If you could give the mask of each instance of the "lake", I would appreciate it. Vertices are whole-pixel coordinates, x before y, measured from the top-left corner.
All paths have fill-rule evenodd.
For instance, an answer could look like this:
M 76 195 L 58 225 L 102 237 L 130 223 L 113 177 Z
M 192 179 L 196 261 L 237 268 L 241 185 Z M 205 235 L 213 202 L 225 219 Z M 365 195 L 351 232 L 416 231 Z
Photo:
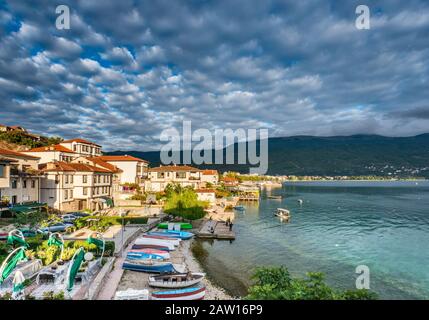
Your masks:
M 294 276 L 303 276 L 310 271 L 320 271 L 325 273 L 329 284 L 337 288 L 355 288 L 356 275 L 355 270 L 358 265 L 367 265 L 370 270 L 370 288 L 385 299 L 429 299 L 429 181 L 366 182 L 362 181 L 321 181 L 319 182 L 288 182 L 281 188 L 263 191 L 259 204 L 245 203 L 246 211 L 242 213 L 237 212 L 234 227 L 237 237 L 235 241 L 201 241 L 197 243 L 204 252 L 203 258 L 200 259 L 209 277 L 216 283 L 225 288 L 233 295 L 244 295 L 253 269 L 258 266 L 270 266 L 285 265 Z M 274 214 L 276 208 L 288 208 L 291 212 L 291 219 L 289 223 L 282 223 Z M 266 199 L 266 195 L 282 195 L 282 200 Z M 302 205 L 298 204 L 298 199 L 304 200 Z

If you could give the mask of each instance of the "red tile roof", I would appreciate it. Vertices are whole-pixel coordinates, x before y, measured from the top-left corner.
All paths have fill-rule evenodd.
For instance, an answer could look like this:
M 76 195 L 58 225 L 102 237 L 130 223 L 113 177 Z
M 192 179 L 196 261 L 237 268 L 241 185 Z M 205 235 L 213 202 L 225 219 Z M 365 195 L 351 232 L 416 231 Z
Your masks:
M 218 171 L 216 170 L 203 170 L 202 174 L 205 175 L 218 175 Z
M 109 163 L 104 161 L 98 157 L 86 157 L 87 160 L 105 168 L 115 173 L 119 173 L 124 171 L 121 169 Z
M 195 192 L 198 193 L 215 193 L 215 190 L 211 189 L 196 189 Z
M 103 156 L 97 157 L 100 159 L 104 161 L 109 161 L 113 162 L 118 161 L 118 162 L 127 161 L 135 161 L 140 162 L 149 163 L 148 161 L 135 157 L 127 155 L 105 155 L 107 156 Z
M 45 152 L 56 151 L 68 153 L 75 153 L 75 152 L 59 144 L 55 145 L 48 146 L 35 148 L 34 148 L 27 151 L 28 152 Z
M 100 147 L 101 147 L 101 146 L 97 144 L 84 139 L 78 138 L 74 138 L 76 139 L 71 139 L 62 141 L 62 143 L 70 143 L 74 142 L 87 144 L 94 145 Z
M 79 163 L 54 162 L 49 165 L 53 165 L 52 164 L 56 167 L 47 169 L 49 164 L 41 171 L 46 172 L 69 171 L 80 172 L 87 172 L 108 173 L 112 173 L 112 171 L 107 169 L 97 167 L 90 165 Z
M 5 156 L 19 157 L 28 159 L 32 159 L 36 160 L 41 158 L 33 156 L 32 156 L 22 153 L 6 149 L 0 148 L 0 155 Z
M 203 170 L 197 169 L 197 168 L 185 165 L 181 166 L 177 165 L 170 165 L 166 166 L 162 166 L 154 168 L 150 168 L 149 171 L 152 172 L 168 172 L 187 171 L 196 172 L 200 172 Z

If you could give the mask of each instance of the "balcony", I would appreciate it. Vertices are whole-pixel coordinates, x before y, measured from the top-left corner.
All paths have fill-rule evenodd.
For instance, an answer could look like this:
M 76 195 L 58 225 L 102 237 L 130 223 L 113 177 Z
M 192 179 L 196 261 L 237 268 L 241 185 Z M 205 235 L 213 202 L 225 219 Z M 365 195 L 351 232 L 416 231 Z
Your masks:
M 10 171 L 10 175 L 16 177 L 40 177 L 42 176 L 42 172 L 38 170 L 31 168 L 25 168 L 21 170 L 16 168 L 11 168 Z

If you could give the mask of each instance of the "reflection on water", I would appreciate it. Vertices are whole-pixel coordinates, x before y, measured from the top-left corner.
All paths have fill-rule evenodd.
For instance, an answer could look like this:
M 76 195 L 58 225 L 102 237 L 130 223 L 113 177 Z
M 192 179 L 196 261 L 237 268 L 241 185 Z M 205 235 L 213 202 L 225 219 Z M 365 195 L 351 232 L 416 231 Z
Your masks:
M 429 249 L 429 182 L 421 182 L 417 185 L 413 182 L 304 182 L 302 183 L 291 183 L 281 188 L 268 191 L 272 195 L 281 195 L 282 199 L 267 199 L 264 192 L 259 204 L 245 202 L 246 209 L 245 213 L 236 213 L 235 227 L 238 238 L 232 243 L 219 241 L 199 243 L 205 254 L 203 261 L 207 272 L 217 283 L 229 289 L 234 295 L 244 295 L 253 269 L 261 265 L 285 265 L 293 275 L 302 276 L 309 271 L 325 271 L 329 283 L 340 288 L 354 288 L 356 276 L 355 267 L 361 264 L 368 265 L 371 271 L 371 289 L 375 291 L 383 298 L 394 299 L 429 298 Z M 288 208 L 292 214 L 291 223 L 283 223 L 273 215 L 277 207 Z M 303 199 L 303 204 L 298 203 L 298 199 Z

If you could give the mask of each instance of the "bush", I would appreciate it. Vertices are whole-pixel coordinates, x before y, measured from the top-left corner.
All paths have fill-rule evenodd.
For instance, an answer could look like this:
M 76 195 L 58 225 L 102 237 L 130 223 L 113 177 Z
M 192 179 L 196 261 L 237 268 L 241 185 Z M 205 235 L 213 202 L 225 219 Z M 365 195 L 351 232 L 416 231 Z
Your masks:
M 192 220 L 200 219 L 204 217 L 206 213 L 203 208 L 208 204 L 203 201 L 199 201 L 196 192 L 191 188 L 186 187 L 184 188 L 179 185 L 167 185 L 166 191 L 167 199 L 164 208 L 164 212 L 176 216 L 181 217 L 185 219 Z
M 364 290 L 352 290 L 342 291 L 333 289 L 326 284 L 324 274 L 311 272 L 307 273 L 307 277 L 303 279 L 299 278 L 292 278 L 286 268 L 282 267 L 276 267 L 272 268 L 266 267 L 256 269 L 253 278 L 255 282 L 249 289 L 249 293 L 246 299 L 259 300 L 370 300 L 377 299 L 377 294 Z
M 122 225 L 122 217 L 118 216 L 89 216 L 85 217 L 75 220 L 75 226 L 79 229 L 85 227 L 87 227 L 92 230 L 102 232 L 106 230 L 111 226 L 116 225 Z M 148 219 L 147 217 L 124 217 L 124 224 L 146 224 Z M 96 221 L 87 221 L 91 219 L 96 219 Z

